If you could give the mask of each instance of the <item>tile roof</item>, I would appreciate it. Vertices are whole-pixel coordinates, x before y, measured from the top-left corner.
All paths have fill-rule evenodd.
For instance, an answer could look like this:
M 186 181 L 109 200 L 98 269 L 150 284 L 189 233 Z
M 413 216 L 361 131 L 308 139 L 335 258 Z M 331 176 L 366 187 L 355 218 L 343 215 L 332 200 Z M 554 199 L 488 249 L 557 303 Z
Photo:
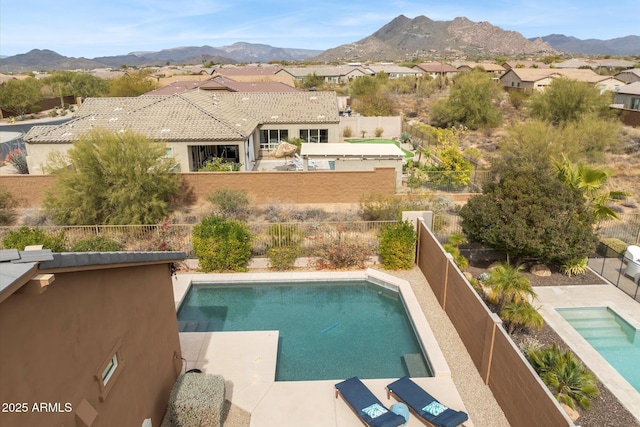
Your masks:
M 97 252 L 75 253 L 52 253 L 50 249 L 21 251 L 14 249 L 0 250 L 0 302 L 4 300 L 26 283 L 38 272 L 46 272 L 47 270 L 122 264 L 159 263 L 166 263 L 184 260 L 187 255 L 183 252 Z
M 610 78 L 610 76 L 603 76 L 596 73 L 590 69 L 559 69 L 513 68 L 508 72 L 516 74 L 521 81 L 536 81 L 551 77 L 566 77 L 575 80 L 592 83 L 596 83 Z
M 629 84 L 628 84 L 621 87 L 620 88 L 617 93 L 621 94 L 632 95 L 640 95 L 640 82 L 634 82 Z
M 70 143 L 93 128 L 101 127 L 114 132 L 134 131 L 154 140 L 171 141 L 235 141 L 246 140 L 259 124 L 272 123 L 339 123 L 337 99 L 335 92 L 226 92 L 193 90 L 178 94 L 165 96 L 155 95 L 130 98 L 89 98 L 79 108 L 71 121 L 59 125 L 34 127 L 23 137 L 26 143 Z
M 449 64 L 437 62 L 430 62 L 426 63 L 423 63 L 415 65 L 414 68 L 418 68 L 426 72 L 431 73 L 455 73 L 459 71 L 457 68 Z
M 282 67 L 276 66 L 257 66 L 241 66 L 219 67 L 214 70 L 215 73 L 227 76 L 235 76 L 268 75 L 273 75 L 282 69 Z

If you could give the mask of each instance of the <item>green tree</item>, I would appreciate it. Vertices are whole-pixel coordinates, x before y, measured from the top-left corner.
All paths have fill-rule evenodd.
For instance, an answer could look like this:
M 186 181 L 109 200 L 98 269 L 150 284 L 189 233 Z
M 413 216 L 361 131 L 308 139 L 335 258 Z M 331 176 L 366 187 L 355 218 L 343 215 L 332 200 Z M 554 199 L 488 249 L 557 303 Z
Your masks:
M 71 92 L 74 96 L 84 98 L 105 96 L 109 89 L 109 85 L 106 80 L 87 73 L 75 73 L 70 83 L 71 88 Z
M 351 89 L 353 99 L 354 110 L 365 116 L 385 116 L 392 115 L 394 111 L 394 103 L 385 87 L 388 82 L 388 76 L 382 75 L 378 75 L 374 77 L 368 76 L 361 77 L 356 79 L 352 82 Z
M 42 90 L 42 83 L 33 77 L 19 80 L 15 79 L 9 80 L 0 86 L 0 107 L 6 111 L 17 116 L 23 115 L 28 112 L 31 107 L 43 99 Z
M 318 88 L 324 85 L 324 78 L 320 76 L 318 76 L 315 72 L 310 74 L 309 74 L 304 77 L 302 83 L 302 87 L 306 89 Z
M 544 262 L 549 261 L 562 263 L 566 261 L 585 257 L 591 254 L 595 248 L 597 237 L 594 231 L 595 217 L 593 210 L 588 208 L 581 193 L 566 186 L 550 172 L 531 171 L 515 171 L 501 177 L 500 182 L 488 184 L 481 195 L 472 196 L 460 210 L 462 229 L 470 241 L 484 244 L 513 256 L 539 259 Z
M 488 78 L 486 72 L 479 70 L 475 70 L 471 72 L 461 73 L 456 79 L 451 87 L 449 99 L 440 100 L 433 105 L 431 112 L 431 120 L 441 127 L 449 127 L 460 124 L 472 129 L 497 127 L 502 121 L 501 111 L 495 106 L 495 102 L 502 94 L 501 89 L 498 83 Z
M 594 113 L 606 116 L 609 110 L 609 106 L 612 102 L 612 94 L 608 93 L 601 94 L 593 84 L 572 80 L 564 77 L 553 80 L 545 90 L 532 95 L 529 101 L 529 110 L 532 117 L 550 122 L 555 125 L 578 120 L 585 114 Z
M 170 199 L 178 193 L 180 186 L 180 175 L 170 172 L 175 165 L 176 160 L 166 157 L 166 145 L 154 142 L 143 136 L 129 131 L 119 134 L 113 133 L 103 129 L 95 129 L 75 142 L 66 155 L 51 156 L 47 169 L 56 177 L 56 183 L 45 197 L 44 208 L 54 223 L 68 225 L 105 224 L 155 224 L 167 216 Z
M 585 198 L 587 204 L 593 211 L 597 221 L 609 219 L 619 219 L 618 215 L 607 205 L 612 201 L 629 195 L 627 193 L 619 191 L 610 191 L 605 188 L 611 174 L 609 170 L 593 167 L 581 164 L 574 164 L 564 155 L 561 160 L 554 160 L 554 165 L 556 169 L 558 178 L 567 186 L 582 193 Z
M 137 72 L 129 72 L 122 76 L 114 79 L 109 80 L 108 85 L 109 87 L 108 96 L 113 97 L 136 97 L 158 88 L 157 82 L 150 76 L 150 72 L 146 71 L 139 71 Z

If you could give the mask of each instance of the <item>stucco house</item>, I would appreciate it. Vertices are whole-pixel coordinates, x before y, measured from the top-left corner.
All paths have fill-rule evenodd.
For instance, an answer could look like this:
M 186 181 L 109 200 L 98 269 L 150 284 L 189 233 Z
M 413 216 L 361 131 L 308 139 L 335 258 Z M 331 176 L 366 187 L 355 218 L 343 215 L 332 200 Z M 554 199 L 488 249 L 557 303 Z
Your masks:
M 160 426 L 166 409 L 171 389 L 183 367 L 173 293 L 172 264 L 185 259 L 184 252 L 54 253 L 48 250 L 33 250 L 21 251 L 11 249 L 0 251 L 0 395 L 0 401 L 14 406 L 0 412 L 0 426 L 57 426 L 107 427 L 116 426 Z
M 336 66 L 316 66 L 302 67 L 286 67 L 277 73 L 280 74 L 289 74 L 295 81 L 302 82 L 306 76 L 315 74 L 317 76 L 322 78 L 325 82 L 333 84 L 339 84 L 346 83 L 355 78 L 374 75 L 373 71 L 360 66 L 340 65 Z
M 41 174 L 49 156 L 53 151 L 66 152 L 72 145 L 73 141 L 93 128 L 98 127 L 115 132 L 130 130 L 167 144 L 167 155 L 175 158 L 178 170 L 183 172 L 196 171 L 210 158 L 219 157 L 229 162 L 241 164 L 240 170 L 252 170 L 257 159 L 273 150 L 280 140 L 290 137 L 301 137 L 304 141 L 324 143 L 339 140 L 339 121 L 338 104 L 335 92 L 222 92 L 197 90 L 165 96 L 144 96 L 132 98 L 91 98 L 85 101 L 75 114 L 72 120 L 61 125 L 33 127 L 24 137 L 27 153 L 27 161 L 31 174 Z
M 615 91 L 625 84 L 612 76 L 602 76 L 589 69 L 545 69 L 523 68 L 512 68 L 501 77 L 500 81 L 505 88 L 525 91 L 544 90 L 545 87 L 549 86 L 554 79 L 563 77 L 578 81 L 585 82 L 592 84 L 602 92 L 607 91 Z
M 429 75 L 430 77 L 434 79 L 440 76 L 441 77 L 452 78 L 459 72 L 457 68 L 449 64 L 438 62 L 427 62 L 418 64 L 413 67 L 422 71 L 425 75 Z
M 621 87 L 614 97 L 614 104 L 619 107 L 624 109 L 635 110 L 640 110 L 640 81 L 631 83 Z
M 398 65 L 391 63 L 380 63 L 378 64 L 371 64 L 366 66 L 367 69 L 371 71 L 373 75 L 382 74 L 388 74 L 389 79 L 393 79 L 405 77 L 420 77 L 423 75 L 423 71 L 417 68 L 413 67 L 407 67 Z

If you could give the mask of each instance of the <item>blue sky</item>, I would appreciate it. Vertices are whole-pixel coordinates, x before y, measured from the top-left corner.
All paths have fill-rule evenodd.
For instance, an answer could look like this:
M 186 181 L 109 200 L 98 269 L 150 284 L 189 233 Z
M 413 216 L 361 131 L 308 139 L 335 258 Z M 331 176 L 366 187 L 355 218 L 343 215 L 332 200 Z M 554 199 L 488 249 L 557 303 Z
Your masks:
M 135 51 L 152 51 L 183 46 L 225 46 L 241 41 L 266 44 L 278 47 L 316 49 L 322 50 L 357 41 L 373 33 L 399 15 L 411 18 L 422 15 L 437 21 L 449 21 L 462 15 L 475 22 L 486 21 L 503 29 L 517 31 L 528 38 L 556 33 L 584 39 L 592 38 L 607 39 L 640 34 L 640 0 L 619 0 L 615 2 L 584 0 L 495 0 L 491 1 L 459 0 L 454 2 L 422 0 L 412 1 L 395 1 L 348 0 L 316 2 L 286 1 L 198 0 L 0 0 L 0 55 L 9 56 L 35 49 L 49 49 L 66 56 L 89 58 L 125 54 Z

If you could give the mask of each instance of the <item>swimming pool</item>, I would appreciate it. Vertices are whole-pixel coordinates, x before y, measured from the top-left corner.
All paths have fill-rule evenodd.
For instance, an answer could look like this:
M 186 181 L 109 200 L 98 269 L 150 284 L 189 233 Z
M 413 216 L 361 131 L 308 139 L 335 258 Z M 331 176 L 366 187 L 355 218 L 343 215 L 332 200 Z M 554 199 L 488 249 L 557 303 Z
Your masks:
M 347 378 L 356 375 L 362 378 L 395 378 L 405 376 L 433 376 L 432 371 L 419 343 L 399 292 L 364 280 L 343 280 L 326 282 L 308 281 L 303 282 L 215 284 L 193 283 L 178 310 L 180 332 L 279 330 L 279 338 L 276 372 L 276 381 L 299 381 Z
M 621 317 L 613 310 L 608 307 L 588 307 L 584 308 L 556 308 L 557 312 L 614 368 L 640 393 L 640 371 L 637 367 L 637 362 L 640 358 L 640 332 Z

